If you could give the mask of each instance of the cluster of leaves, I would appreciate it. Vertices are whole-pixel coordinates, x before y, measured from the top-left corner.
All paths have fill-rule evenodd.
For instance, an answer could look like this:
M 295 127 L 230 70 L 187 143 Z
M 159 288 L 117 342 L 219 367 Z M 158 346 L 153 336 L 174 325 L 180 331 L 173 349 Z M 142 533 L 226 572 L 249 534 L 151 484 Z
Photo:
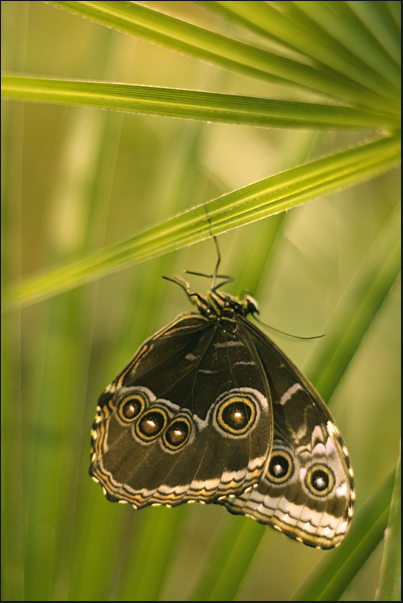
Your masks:
M 199 25 L 165 14 L 164 3 L 149 7 L 135 2 L 57 2 L 45 3 L 114 30 L 267 83 L 267 89 L 278 91 L 275 99 L 141 85 L 61 79 L 7 73 L 2 76 L 2 99 L 86 107 L 160 117 L 299 131 L 365 133 L 365 137 L 331 153 L 234 190 L 197 207 L 188 206 L 158 224 L 95 251 L 84 245 L 78 257 L 62 255 L 60 264 L 17 282 L 10 265 L 14 249 L 6 249 L 4 309 L 6 355 L 2 372 L 10 376 L 3 393 L 9 399 L 19 395 L 11 378 L 15 373 L 15 311 L 64 292 L 70 295 L 53 299 L 47 323 L 51 336 L 46 346 L 50 384 L 36 382 L 38 400 L 28 414 L 40 437 L 32 447 L 35 468 L 12 475 L 10 467 L 23 465 L 26 428 L 21 400 L 16 417 L 15 407 L 5 409 L 5 483 L 10 493 L 4 506 L 5 521 L 12 523 L 4 535 L 4 584 L 6 600 L 86 599 L 155 600 L 163 597 L 171 563 L 178 549 L 178 535 L 186 510 L 179 509 L 169 516 L 164 509 L 152 509 L 136 534 L 135 548 L 118 555 L 120 539 L 116 535 L 117 520 L 105 517 L 104 506 L 92 514 L 89 503 L 79 519 L 64 524 L 60 517 L 68 516 L 70 491 L 77 497 L 76 479 L 63 486 L 60 476 L 71 468 L 71 455 L 55 454 L 51 437 L 55 425 L 69 426 L 79 444 L 75 458 L 80 471 L 87 438 L 71 417 L 71 407 L 60 401 L 60 388 L 74 380 L 73 357 L 89 365 L 86 344 L 92 329 L 84 329 L 82 340 L 71 341 L 69 336 L 83 328 L 76 312 L 76 288 L 126 267 L 160 256 L 210 237 L 273 216 L 273 241 L 287 210 L 389 172 L 400 160 L 400 2 L 196 2 Z M 370 250 L 341 297 L 311 369 L 310 378 L 328 401 L 397 280 L 400 268 L 400 219 L 396 208 L 380 229 Z M 339 599 L 381 541 L 390 516 L 378 600 L 398 600 L 399 503 L 393 472 L 360 511 L 344 545 L 330 555 L 294 596 L 294 600 L 334 600 Z M 232 522 L 221 533 L 212 554 L 185 595 L 190 600 L 232 600 L 238 596 L 265 529 L 251 522 Z M 58 501 L 51 514 L 45 514 L 49 494 L 42 487 L 42 475 L 52 476 L 52 484 L 59 484 Z M 218 33 L 203 24 L 201 7 L 211 13 L 231 34 Z M 72 544 L 67 527 L 79 524 L 84 535 L 79 544 Z M 279 89 L 296 95 L 299 100 L 282 100 Z M 58 552 L 58 540 L 69 541 L 68 553 Z M 259 261 L 261 269 L 267 260 L 267 248 Z M 111 552 L 103 550 L 107 541 L 115 557 L 110 564 Z M 63 336 L 64 353 L 61 358 L 59 334 Z M 95 565 L 93 547 L 100 553 Z M 146 310 L 138 308 L 138 316 L 146 316 Z M 76 578 L 65 578 L 63 571 Z

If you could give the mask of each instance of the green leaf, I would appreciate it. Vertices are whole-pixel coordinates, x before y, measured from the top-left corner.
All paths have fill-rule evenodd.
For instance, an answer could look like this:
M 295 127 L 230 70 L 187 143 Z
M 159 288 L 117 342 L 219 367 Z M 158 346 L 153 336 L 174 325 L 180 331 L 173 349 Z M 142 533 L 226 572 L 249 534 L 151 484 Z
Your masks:
M 331 130 L 356 128 L 383 127 L 399 128 L 399 120 L 389 116 L 371 114 L 347 107 L 264 99 L 213 93 L 143 86 L 49 79 L 24 76 L 2 76 L 2 99 L 56 103 L 74 106 L 85 106 L 136 113 L 254 126 L 297 129 L 327 129 Z
M 387 524 L 379 598 L 396 597 L 398 580 L 396 506 L 398 498 L 388 485 L 370 513 L 361 500 L 376 501 L 375 487 L 396 460 L 400 396 L 398 255 L 399 221 L 395 208 L 401 191 L 398 185 L 400 106 L 396 76 L 400 63 L 400 2 L 241 2 L 207 3 L 208 12 L 195 3 L 153 3 L 147 7 L 130 2 L 3 3 L 2 10 L 3 99 L 26 101 L 3 103 L 2 138 L 2 268 L 4 309 L 14 311 L 2 315 L 2 592 L 4 600 L 287 600 L 314 568 L 303 598 L 372 600 L 376 589 L 383 533 Z M 327 337 L 314 342 L 288 340 L 280 345 L 299 367 L 312 349 L 308 371 L 332 403 L 332 409 L 350 452 L 357 484 L 357 511 L 349 536 L 336 551 L 316 551 L 245 518 L 232 516 L 217 506 L 188 505 L 172 509 L 150 507 L 142 511 L 108 503 L 88 477 L 89 436 L 98 395 L 146 338 L 189 306 L 178 288 L 160 279 L 188 268 L 209 274 L 217 261 L 211 234 L 229 232 L 220 236 L 223 272 L 237 277 L 227 288 L 235 294 L 248 288 L 259 301 L 264 320 L 285 331 L 308 336 L 325 331 Z M 192 290 L 199 291 L 198 277 L 190 276 Z M 174 120 L 153 119 L 153 115 L 178 117 Z M 62 296 L 32 305 L 63 291 Z M 138 264 L 123 274 L 120 268 Z
M 381 93 L 364 88 L 352 80 L 347 80 L 343 77 L 338 77 L 333 73 L 319 72 L 309 65 L 280 56 L 209 31 L 137 4 L 116 0 L 112 1 L 82 2 L 78 1 L 53 1 L 48 3 L 122 32 L 127 33 L 213 63 L 225 68 L 233 70 L 274 83 L 281 84 L 322 93 L 345 100 L 381 113 L 388 112 L 396 116 L 399 112 L 400 103 L 398 95 L 393 99 L 389 93 L 389 107 L 385 107 L 385 97 Z
M 385 538 L 385 544 L 381 568 L 380 581 L 378 590 L 376 594 L 375 600 L 380 601 L 401 601 L 401 457 L 400 454 L 396 470 L 394 486 L 390 508 L 390 513 Z
M 289 10 L 299 15 L 303 14 L 307 20 L 322 31 L 324 35 L 337 44 L 340 52 L 345 56 L 346 52 L 350 55 L 353 66 L 360 68 L 366 72 L 365 78 L 373 77 L 375 86 L 384 86 L 388 92 L 395 96 L 398 92 L 400 85 L 399 68 L 372 33 L 352 9 L 354 3 L 344 2 L 337 3 L 327 2 L 316 3 L 310 2 L 291 2 L 287 3 Z M 375 6 L 373 10 L 381 21 L 384 11 Z M 356 69 L 350 74 L 353 75 L 358 76 Z
M 31 279 L 5 294 L 3 309 L 8 311 L 74 288 L 125 266 L 152 258 L 204 239 L 212 234 L 219 234 L 235 228 L 298 206 L 324 194 L 336 191 L 392 168 L 398 163 L 400 155 L 400 140 L 396 138 L 378 140 L 368 144 L 327 157 L 252 184 L 227 194 L 200 207 L 194 208 L 136 236 L 89 255 L 85 258 Z
M 358 346 L 385 300 L 400 273 L 401 259 L 400 214 L 398 208 L 390 217 L 377 237 L 353 278 L 344 292 L 335 311 L 330 319 L 331 329 L 325 327 L 326 337 L 318 342 L 315 356 L 317 360 L 316 366 L 309 371 L 309 375 L 325 400 L 329 400 L 352 359 L 356 354 Z
M 312 59 L 318 70 L 325 72 L 330 68 L 376 92 L 381 88 L 387 93 L 395 94 L 400 85 L 400 72 L 398 67 L 386 52 L 379 48 L 373 37 L 371 39 L 371 60 L 375 43 L 378 49 L 376 71 L 368 63 L 368 55 L 364 53 L 368 45 L 368 34 L 360 20 L 349 13 L 341 16 L 343 27 L 348 22 L 356 40 L 361 32 L 363 39 L 359 46 L 361 57 L 355 55 L 334 37 L 330 36 L 326 28 L 328 21 L 334 20 L 334 15 L 326 17 L 323 24 L 307 19 L 292 19 L 292 8 L 285 1 L 278 6 L 259 1 L 237 2 L 226 1 L 222 2 L 198 2 L 207 9 L 234 19 L 247 28 L 256 31 L 265 37 L 281 44 L 290 49 L 295 50 Z M 377 9 L 375 9 L 372 22 L 381 23 Z M 359 11 L 364 12 L 362 5 L 377 3 L 356 2 L 360 6 Z M 340 3 L 333 8 L 339 13 L 341 9 Z M 391 37 L 385 31 L 382 39 Z M 302 10 L 298 4 L 294 9 Z
M 189 595 L 188 601 L 228 601 L 235 600 L 240 587 L 249 569 L 250 564 L 266 529 L 263 525 L 243 519 L 235 525 L 232 524 L 222 533 L 211 555 L 211 562 L 205 566 L 204 571 Z

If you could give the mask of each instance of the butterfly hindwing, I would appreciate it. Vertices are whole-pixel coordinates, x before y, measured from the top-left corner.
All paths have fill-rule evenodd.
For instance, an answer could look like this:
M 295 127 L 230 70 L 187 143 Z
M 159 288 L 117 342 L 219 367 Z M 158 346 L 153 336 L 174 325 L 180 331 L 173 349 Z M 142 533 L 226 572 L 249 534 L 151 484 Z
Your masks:
M 260 482 L 249 492 L 224 500 L 225 507 L 233 513 L 241 513 L 252 517 L 262 523 L 270 525 L 308 545 L 323 548 L 330 548 L 337 545 L 345 536 L 353 513 L 354 492 L 353 475 L 347 452 L 339 432 L 326 406 L 312 386 L 286 356 L 277 348 L 273 342 L 248 322 L 247 329 L 267 374 L 273 407 L 274 439 L 269 462 Z
M 107 388 L 100 398 L 93 430 L 93 453 L 90 473 L 95 480 L 102 484 L 109 500 L 128 502 L 139 508 L 152 504 L 176 505 L 191 500 L 213 502 L 226 495 L 240 493 L 260 479 L 267 460 L 272 441 L 272 416 L 267 383 L 250 350 L 238 337 L 236 321 L 228 319 L 223 328 L 199 315 L 191 313 L 182 315 L 143 344 L 132 360 Z

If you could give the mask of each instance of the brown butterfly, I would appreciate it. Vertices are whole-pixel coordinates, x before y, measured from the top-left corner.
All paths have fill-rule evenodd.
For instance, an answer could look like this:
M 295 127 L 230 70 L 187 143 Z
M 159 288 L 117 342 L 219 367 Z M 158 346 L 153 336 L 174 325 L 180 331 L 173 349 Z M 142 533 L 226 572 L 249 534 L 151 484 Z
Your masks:
M 231 279 L 226 277 L 216 286 L 219 258 L 210 288 L 206 295 L 190 292 L 188 283 L 179 277 L 172 279 L 183 288 L 199 312 L 184 313 L 144 342 L 130 362 L 100 396 L 92 432 L 92 452 L 90 474 L 94 480 L 102 485 L 108 501 L 130 503 L 137 509 L 156 504 L 171 506 L 193 501 L 222 504 L 232 513 L 246 515 L 264 524 L 270 525 L 310 546 L 326 549 L 338 545 L 346 534 L 352 517 L 355 497 L 353 475 L 347 450 L 326 405 L 310 383 L 280 349 L 259 329 L 246 318 L 258 312 L 257 302 L 249 295 L 238 298 L 218 290 Z

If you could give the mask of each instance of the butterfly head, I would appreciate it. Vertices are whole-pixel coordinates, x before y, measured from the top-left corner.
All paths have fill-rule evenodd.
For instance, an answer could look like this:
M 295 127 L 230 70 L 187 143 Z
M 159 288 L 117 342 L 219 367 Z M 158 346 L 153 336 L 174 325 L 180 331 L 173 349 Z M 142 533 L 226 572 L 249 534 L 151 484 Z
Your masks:
M 234 296 L 230 294 L 219 291 L 217 287 L 208 291 L 206 295 L 194 294 L 189 295 L 190 300 L 196 305 L 200 313 L 208 318 L 232 318 L 235 316 L 241 316 L 245 317 L 250 314 L 259 314 L 259 309 L 257 301 L 248 293 L 239 297 Z

